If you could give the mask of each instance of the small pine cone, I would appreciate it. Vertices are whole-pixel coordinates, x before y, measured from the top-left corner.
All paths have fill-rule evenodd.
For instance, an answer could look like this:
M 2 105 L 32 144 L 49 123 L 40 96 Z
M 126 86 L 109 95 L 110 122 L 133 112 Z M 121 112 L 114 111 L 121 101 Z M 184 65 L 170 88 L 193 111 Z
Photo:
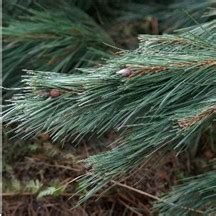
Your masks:
M 126 77 L 127 77 L 131 75 L 132 73 L 132 72 L 129 68 L 126 68 L 122 69 L 119 71 L 115 73 Z
M 49 93 L 50 97 L 55 98 L 60 96 L 61 94 L 59 90 L 57 89 L 52 89 Z

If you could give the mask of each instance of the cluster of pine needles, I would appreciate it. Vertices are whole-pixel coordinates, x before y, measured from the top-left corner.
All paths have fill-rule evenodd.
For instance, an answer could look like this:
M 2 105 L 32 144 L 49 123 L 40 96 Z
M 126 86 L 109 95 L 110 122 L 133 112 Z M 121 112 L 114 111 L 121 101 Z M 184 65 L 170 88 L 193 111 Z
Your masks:
M 3 41 L 5 45 L 5 64 L 6 76 L 13 75 L 13 71 L 30 64 L 33 70 L 25 70 L 19 92 L 9 99 L 4 107 L 4 125 L 10 127 L 10 137 L 14 139 L 28 139 L 34 137 L 42 137 L 43 145 L 51 145 L 48 152 L 54 148 L 47 140 L 62 144 L 65 149 L 69 142 L 73 147 L 62 154 L 54 152 L 52 160 L 58 159 L 62 157 L 72 161 L 72 167 L 78 162 L 86 167 L 79 168 L 76 174 L 68 180 L 48 183 L 46 189 L 39 181 L 29 182 L 30 194 L 37 194 L 37 199 L 49 195 L 58 196 L 68 194 L 73 200 L 73 206 L 86 205 L 85 211 L 89 213 L 88 203 L 102 196 L 106 201 L 103 205 L 110 209 L 109 215 L 117 215 L 125 209 L 125 215 L 151 215 L 153 211 L 160 215 L 191 215 L 202 214 L 213 215 L 216 211 L 216 201 L 215 142 L 216 96 L 216 21 L 209 17 L 215 15 L 214 9 L 210 9 L 209 16 L 203 16 L 205 22 L 186 28 L 180 29 L 173 34 L 152 35 L 146 34 L 139 36 L 139 47 L 133 50 L 120 50 L 113 55 L 113 40 L 92 20 L 86 15 L 81 14 L 78 9 L 72 9 L 63 4 L 65 10 L 56 12 L 57 8 L 53 7 L 49 14 L 46 10 L 25 9 L 29 14 L 24 21 L 14 21 L 3 28 Z M 158 171 L 155 167 L 159 166 L 163 168 L 164 160 L 174 153 L 175 161 L 191 152 L 195 149 L 196 156 L 204 133 L 207 134 L 208 144 L 210 150 L 206 150 L 207 165 L 203 172 L 194 173 L 199 175 L 178 181 L 170 180 L 172 185 L 180 184 L 170 190 L 170 187 L 151 191 L 149 185 L 145 190 L 137 188 L 138 182 L 147 177 L 152 170 L 156 169 L 161 180 L 168 180 L 167 172 Z M 191 15 L 196 14 L 208 6 L 214 6 L 212 0 L 195 4 L 191 9 Z M 86 155 L 71 156 L 79 144 L 80 149 L 85 149 Z M 120 13 L 116 4 L 116 20 L 124 19 L 124 14 Z M 139 196 L 144 197 L 148 200 L 137 206 L 135 204 Z M 133 11 L 140 3 L 133 3 L 130 11 L 134 18 L 138 19 Z M 39 145 L 30 144 L 29 151 L 36 151 Z M 106 60 L 91 63 L 99 57 L 110 57 Z M 149 6 L 148 13 L 153 15 L 156 10 Z M 176 8 L 177 4 L 170 4 L 167 11 Z M 122 194 L 121 189 L 138 196 Z M 177 26 L 191 25 L 175 21 Z M 112 201 L 112 193 L 118 198 L 116 203 Z M 165 23 L 168 18 L 164 15 L 160 21 Z M 98 215 L 104 215 L 108 213 L 103 209 Z M 148 185 L 152 180 L 147 178 L 144 182 Z M 12 87 L 16 87 L 21 84 L 16 85 L 12 82 Z M 101 190 L 105 189 L 103 193 L 99 196 Z M 190 22 L 196 22 L 191 17 Z M 157 188 L 156 183 L 152 186 Z

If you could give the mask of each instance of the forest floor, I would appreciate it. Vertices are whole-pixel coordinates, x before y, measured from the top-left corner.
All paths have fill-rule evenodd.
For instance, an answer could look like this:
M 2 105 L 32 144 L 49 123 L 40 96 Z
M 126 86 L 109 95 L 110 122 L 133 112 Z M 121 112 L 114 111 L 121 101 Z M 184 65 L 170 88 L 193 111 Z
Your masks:
M 37 215 L 46 216 L 50 215 L 63 216 L 71 215 L 76 216 L 96 215 L 101 216 L 115 216 L 123 215 L 127 216 L 144 215 L 148 216 L 153 215 L 157 215 L 158 212 L 152 213 L 151 208 L 154 198 L 170 190 L 172 186 L 179 184 L 183 178 L 202 173 L 210 168 L 208 161 L 216 156 L 216 152 L 208 143 L 205 134 L 201 137 L 198 148 L 194 148 L 185 153 L 178 156 L 174 152 L 170 152 L 169 157 L 161 158 L 160 155 L 152 161 L 139 167 L 120 182 L 114 181 L 109 185 L 108 190 L 104 189 L 103 193 L 99 193 L 91 199 L 85 204 L 77 208 L 73 208 L 79 197 L 75 192 L 77 187 L 76 178 L 87 171 L 86 167 L 78 161 L 90 155 L 104 150 L 106 148 L 100 143 L 111 143 L 115 137 L 112 133 L 102 140 L 92 141 L 84 141 L 75 149 L 70 142 L 66 144 L 62 147 L 52 143 L 47 135 L 42 135 L 30 141 L 25 141 L 17 140 L 13 142 L 4 137 L 3 160 L 3 215 L 8 216 L 26 216 Z M 45 188 L 50 188 L 53 184 L 65 188 L 61 193 L 50 195 L 38 197 L 39 192 Z

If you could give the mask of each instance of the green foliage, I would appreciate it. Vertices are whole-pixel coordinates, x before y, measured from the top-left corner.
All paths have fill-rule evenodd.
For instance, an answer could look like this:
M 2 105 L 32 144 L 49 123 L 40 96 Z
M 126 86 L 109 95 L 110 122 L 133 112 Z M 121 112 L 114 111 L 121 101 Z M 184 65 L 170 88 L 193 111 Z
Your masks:
M 174 106 L 175 102 L 179 100 L 182 109 L 176 118 L 183 118 L 186 112 L 188 116 L 193 116 L 199 111 L 214 103 L 214 69 L 215 47 L 214 43 L 208 40 L 208 33 L 198 26 L 196 31 L 199 31 L 205 39 L 205 41 L 200 38 L 194 40 L 194 30 L 187 36 L 174 36 L 170 35 L 158 36 L 145 36 L 141 38 L 140 48 L 132 52 L 125 52 L 118 57 L 110 60 L 103 67 L 97 68 L 82 69 L 83 73 L 71 75 L 62 75 L 56 73 L 30 72 L 23 80 L 27 85 L 22 94 L 14 97 L 11 104 L 4 117 L 8 124 L 17 122 L 21 123 L 15 128 L 16 132 L 25 132 L 26 136 L 31 136 L 41 132 L 45 132 L 50 134 L 56 139 L 61 139 L 76 135 L 81 136 L 90 133 L 103 134 L 112 129 L 117 129 L 121 128 L 126 124 L 135 123 L 146 111 L 146 115 L 156 111 L 162 115 L 162 111 L 167 107 L 169 112 L 174 112 L 176 110 Z M 183 106 L 182 101 L 186 98 L 188 98 L 189 91 L 196 99 L 197 105 L 195 111 Z M 133 71 L 134 75 L 128 78 L 115 73 L 124 67 L 128 67 Z M 51 89 L 58 89 L 60 93 L 60 97 L 52 98 L 49 93 Z M 211 33 L 214 29 L 214 22 L 207 25 Z M 172 107 L 168 106 L 170 100 Z M 208 71 L 203 74 L 203 70 Z M 192 88 L 196 85 L 196 89 Z M 198 93 L 199 97 L 195 97 Z M 205 88 L 206 91 L 201 90 Z
M 176 30 L 177 29 L 194 25 L 196 23 L 202 23 L 208 21 L 210 17 L 214 15 L 209 13 L 209 9 L 210 7 L 214 7 L 215 1 L 216 0 L 187 0 L 179 1 L 175 0 L 172 4 L 169 4 L 167 8 L 159 12 L 158 16 L 160 21 L 160 27 L 163 32 L 172 32 Z M 207 15 L 208 13 L 208 16 L 204 16 Z
M 144 33 L 153 16 L 157 18 L 161 24 L 160 30 L 165 31 L 171 31 L 170 27 L 170 23 L 176 28 L 191 25 L 195 21 L 204 21 L 208 19 L 207 17 L 200 18 L 206 8 L 211 6 L 214 1 L 210 0 L 198 3 L 184 1 L 178 4 L 169 4 L 168 8 L 161 4 L 154 4 L 147 1 L 142 2 L 134 0 L 132 1 L 128 0 L 123 2 L 119 1 L 102 1 L 98 0 L 94 1 L 78 1 L 74 0 L 56 1 L 54 2 L 49 0 L 36 2 L 31 0 L 26 1 L 18 0 L 10 0 L 3 4 L 4 11 L 3 22 L 3 86 L 8 88 L 11 87 L 18 87 L 20 82 L 20 76 L 25 73 L 21 70 L 27 68 L 37 70 L 70 73 L 74 72 L 74 68 L 98 64 L 103 57 L 108 57 L 111 53 L 111 49 L 103 43 L 114 44 L 109 34 L 115 38 L 115 34 L 119 36 L 123 34 L 124 38 L 137 33 Z M 124 25 L 131 26 L 130 22 L 135 22 L 140 23 L 138 29 L 123 28 Z M 189 15 L 185 19 L 181 19 L 183 12 L 177 13 L 180 8 L 187 10 Z M 4 98 L 8 97 L 9 92 L 4 91 Z M 112 26 L 116 24 L 118 30 L 112 30 Z M 107 29 L 105 33 L 103 28 Z M 97 23 L 100 23 L 100 27 Z
M 43 184 L 37 179 L 35 180 L 31 180 L 26 183 L 25 190 L 33 193 L 36 193 L 42 188 Z
M 63 187 L 55 186 L 52 186 L 48 187 L 42 190 L 38 193 L 37 198 L 40 199 L 43 197 L 48 196 L 57 196 L 61 195 L 64 191 L 65 188 Z
M 177 31 L 175 35 L 164 35 L 156 36 L 146 35 L 140 36 L 140 43 L 139 48 L 133 51 L 124 51 L 119 53 L 100 67 L 73 70 L 75 68 L 95 64 L 95 60 L 102 56 L 108 56 L 106 49 L 100 45 L 104 42 L 113 43 L 103 30 L 85 13 L 65 2 L 60 10 L 54 7 L 50 9 L 24 9 L 26 13 L 24 17 L 15 18 L 8 26 L 3 27 L 4 61 L 3 67 L 6 72 L 4 79 L 5 86 L 10 86 L 6 81 L 17 83 L 18 76 L 14 76 L 14 71 L 19 71 L 24 65 L 40 71 L 30 71 L 22 78 L 25 85 L 20 93 L 15 95 L 11 100 L 4 114 L 4 121 L 9 125 L 16 125 L 12 131 L 23 138 L 35 136 L 43 132 L 50 135 L 54 141 L 80 140 L 84 137 L 95 136 L 99 137 L 112 130 L 117 131 L 120 135 L 112 150 L 96 155 L 91 156 L 84 161 L 92 168 L 79 182 L 79 190 L 81 194 L 80 204 L 90 197 L 114 178 L 118 179 L 141 164 L 150 161 L 158 151 L 163 156 L 173 149 L 178 153 L 190 147 L 191 141 L 207 126 L 216 120 L 216 77 L 215 73 L 216 61 L 216 21 Z M 162 213 L 189 215 L 192 210 L 204 210 L 209 207 L 208 213 L 215 212 L 215 172 L 210 172 L 185 183 L 163 198 L 156 206 Z M 60 195 L 65 188 L 50 184 L 47 188 L 43 188 L 38 181 L 28 183 L 26 189 L 38 192 L 38 198 L 50 195 Z M 174 16 L 176 9 L 185 4 L 186 3 L 168 6 L 171 13 L 161 19 L 173 21 L 178 26 L 190 25 L 194 20 L 187 21 Z M 204 12 L 199 8 L 205 8 L 212 5 L 213 1 L 206 1 L 190 6 L 188 13 L 196 19 Z M 134 12 L 137 8 L 141 8 L 138 3 L 127 9 L 131 12 L 129 19 L 136 19 L 142 17 Z M 69 75 L 52 72 L 41 72 L 45 70 L 67 73 L 75 72 Z M 122 69 L 130 72 L 129 76 L 122 74 Z M 85 10 L 90 13 L 91 5 L 87 5 Z M 15 181 L 15 190 L 22 187 Z M 125 19 L 123 12 L 119 20 Z M 149 11 L 154 12 L 150 6 Z M 215 15 L 213 10 L 210 15 Z
M 4 87 L 15 87 L 19 85 L 20 75 L 23 74 L 22 69 L 27 68 L 42 70 L 52 70 L 58 72 L 71 73 L 75 67 L 77 67 L 96 64 L 101 57 L 108 57 L 109 55 L 108 47 L 102 43 L 113 44 L 112 40 L 109 37 L 95 22 L 93 19 L 79 9 L 73 6 L 73 7 L 63 2 L 58 9 L 54 8 L 47 9 L 43 8 L 32 9 L 22 8 L 24 15 L 18 19 L 15 17 L 11 20 L 9 25 L 3 27 L 3 81 Z
M 16 194 L 25 193 L 30 193 L 35 194 L 39 192 L 43 186 L 43 185 L 38 179 L 34 180 L 30 180 L 25 182 L 23 182 L 15 178 L 13 178 L 9 180 L 7 180 L 3 178 L 3 192 L 6 193 L 12 193 Z
M 173 149 L 179 152 L 188 147 L 191 141 L 206 125 L 215 120 L 216 88 L 215 64 L 216 52 L 215 43 L 216 39 L 215 29 L 216 21 L 194 27 L 177 35 L 171 35 L 153 36 L 147 35 L 140 37 L 140 47 L 136 50 L 129 52 L 123 52 L 118 56 L 109 60 L 103 67 L 90 69 L 81 69 L 82 74 L 66 75 L 60 75 L 54 73 L 32 72 L 23 80 L 27 85 L 22 94 L 14 97 L 11 106 L 7 111 L 4 117 L 8 124 L 19 123 L 15 130 L 19 135 L 24 131 L 27 137 L 43 131 L 52 135 L 54 139 L 79 138 L 89 134 L 101 135 L 111 130 L 121 131 L 121 136 L 117 142 L 117 146 L 110 151 L 89 157 L 86 161 L 92 168 L 91 172 L 80 180 L 80 191 L 87 191 L 81 202 L 90 197 L 113 178 L 118 178 L 137 166 L 153 157 L 155 152 L 160 151 L 163 155 Z M 129 69 L 132 73 L 129 77 L 116 73 L 123 68 Z M 50 89 L 57 89 L 61 93 L 56 97 L 51 97 Z M 48 91 L 48 94 L 41 94 Z
M 214 45 L 216 40 L 215 35 L 215 21 L 192 29 L 187 33 L 183 33 L 174 38 L 167 35 L 147 38 L 142 39 L 144 53 L 146 57 L 142 58 L 142 64 L 147 66 L 148 58 L 152 65 L 156 64 L 165 67 L 162 72 L 145 74 L 144 76 L 136 77 L 136 88 L 133 89 L 137 97 L 138 91 L 142 96 L 140 100 L 134 99 L 140 102 L 135 107 L 128 112 L 124 120 L 123 125 L 127 125 L 130 130 L 124 137 L 117 147 L 108 152 L 89 157 L 86 161 L 92 168 L 92 173 L 89 174 L 80 181 L 80 186 L 81 190 L 89 189 L 89 192 L 84 196 L 84 200 L 90 196 L 112 179 L 127 173 L 128 171 L 153 157 L 155 152 L 159 152 L 164 154 L 174 149 L 179 152 L 189 146 L 190 142 L 200 131 L 205 126 L 215 119 L 216 86 L 215 65 L 216 50 Z M 137 58 L 135 64 L 141 64 Z M 142 88 L 146 90 L 143 93 Z M 138 52 L 135 53 L 138 57 Z M 160 63 L 157 62 L 160 58 Z M 209 44 L 211 47 L 209 51 Z
M 215 171 L 209 172 L 202 175 L 185 180 L 184 183 L 174 188 L 172 191 L 161 198 L 161 202 L 158 202 L 154 207 L 160 209 L 160 215 L 176 215 L 189 216 L 193 213 L 202 213 L 202 215 L 213 215 L 216 210 L 216 173 Z
M 21 182 L 19 180 L 15 179 L 14 179 L 10 181 L 3 181 L 2 184 L 3 188 L 3 192 L 9 192 L 13 191 L 13 193 L 18 193 L 20 192 L 22 187 L 21 186 Z
M 61 195 L 64 191 L 65 190 L 65 186 L 63 186 L 57 181 L 49 182 L 49 184 L 50 185 L 46 186 L 41 182 L 38 179 L 34 180 L 25 181 L 21 181 L 15 178 L 14 178 L 10 180 L 3 179 L 3 191 L 4 193 L 19 194 L 23 194 L 28 193 L 33 195 L 37 195 L 37 198 L 40 199 L 43 197 L 48 196 L 57 196 Z

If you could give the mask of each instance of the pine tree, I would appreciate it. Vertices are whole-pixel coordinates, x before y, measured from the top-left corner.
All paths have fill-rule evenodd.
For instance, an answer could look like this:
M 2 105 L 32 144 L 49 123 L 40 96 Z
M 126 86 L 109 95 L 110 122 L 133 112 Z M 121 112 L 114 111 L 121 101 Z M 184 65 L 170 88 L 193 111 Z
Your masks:
M 4 83 L 6 87 L 19 85 L 19 76 L 13 75 L 22 68 L 29 67 L 38 71 L 28 70 L 22 81 L 25 85 L 20 92 L 13 97 L 5 108 L 4 120 L 7 125 L 14 126 L 15 137 L 29 138 L 43 132 L 50 135 L 54 141 L 63 142 L 70 140 L 75 142 L 92 136 L 99 137 L 113 131 L 118 132 L 119 138 L 115 141 L 113 149 L 100 154 L 91 156 L 84 161 L 89 168 L 89 172 L 79 180 L 79 191 L 82 195 L 79 204 L 83 202 L 115 180 L 120 180 L 126 175 L 145 163 L 152 163 L 157 156 L 164 157 L 173 150 L 178 154 L 183 154 L 185 150 L 190 149 L 203 130 L 211 128 L 212 132 L 209 138 L 213 137 L 212 144 L 215 145 L 216 96 L 216 22 L 214 21 L 179 30 L 173 35 L 165 34 L 160 36 L 144 35 L 139 36 L 139 48 L 133 51 L 121 51 L 101 66 L 97 65 L 99 58 L 109 56 L 108 47 L 100 46 L 103 42 L 113 44 L 112 40 L 100 26 L 87 14 L 99 6 L 102 12 L 109 14 L 110 6 L 115 14 L 115 20 L 130 20 L 142 18 L 143 7 L 146 15 L 153 15 L 158 18 L 161 23 L 161 30 L 167 32 L 183 26 L 190 26 L 193 22 L 207 21 L 209 16 L 200 17 L 204 12 L 206 7 L 214 6 L 215 0 L 197 1 L 195 5 L 185 1 L 165 7 L 147 7 L 138 1 L 129 1 L 123 6 L 118 2 L 118 6 L 104 2 L 97 1 L 93 2 L 79 1 L 79 8 L 74 8 L 75 1 L 69 1 L 62 4 L 60 10 L 58 3 L 49 9 L 47 14 L 46 3 L 41 7 L 31 7 L 32 1 L 22 2 L 23 7 L 15 5 L 9 10 L 16 10 L 13 16 L 7 16 L 3 28 L 3 65 L 5 72 Z M 183 184 L 176 187 L 169 193 L 157 198 L 154 207 L 160 211 L 160 215 L 194 215 L 198 214 L 214 215 L 216 211 L 216 179 L 215 164 L 209 170 L 201 175 L 184 180 Z M 54 194 L 57 190 L 54 186 L 50 186 L 40 195 Z M 181 19 L 182 15 L 178 8 L 186 8 L 185 12 L 189 14 L 188 19 Z M 96 65 L 97 67 L 75 69 L 75 67 Z M 212 9 L 210 15 L 214 16 L 216 10 Z M 25 11 L 25 16 L 21 16 L 20 11 Z M 77 46 L 81 40 L 84 46 Z M 56 71 L 64 73 L 48 72 L 41 71 Z M 68 33 L 72 26 L 74 31 Z M 158 9 L 164 9 L 158 14 Z M 67 53 L 68 47 L 72 49 Z M 102 5 L 108 6 L 103 9 Z
M 215 120 L 216 106 L 216 77 L 215 73 L 216 61 L 216 22 L 212 21 L 205 24 L 178 31 L 175 35 L 164 35 L 158 36 L 146 35 L 140 36 L 140 43 L 139 48 L 133 51 L 120 52 L 117 56 L 108 60 L 106 64 L 98 68 L 79 69 L 79 73 L 69 75 L 45 72 L 29 71 L 23 80 L 25 86 L 22 93 L 14 96 L 4 116 L 4 120 L 9 124 L 20 123 L 14 130 L 20 136 L 24 131 L 24 138 L 43 132 L 50 134 L 54 140 L 64 141 L 70 139 L 76 140 L 91 135 L 101 136 L 112 130 L 119 132 L 119 139 L 115 142 L 116 147 L 109 151 L 96 155 L 91 156 L 85 161 L 92 169 L 79 181 L 80 191 L 84 194 L 80 202 L 83 202 L 114 179 L 119 179 L 143 163 L 149 161 L 158 153 L 165 157 L 169 151 L 174 150 L 179 153 L 191 146 L 192 141 L 205 127 L 212 127 Z M 182 215 L 190 215 L 192 209 L 196 211 L 206 211 L 206 207 L 211 206 L 210 212 L 215 210 L 215 171 L 197 178 L 191 184 L 197 182 L 197 187 L 192 188 L 183 198 L 180 191 L 187 191 L 188 183 L 178 187 L 174 193 L 166 196 L 158 205 L 162 213 L 168 210 L 172 213 L 176 211 L 175 205 L 181 205 Z M 198 192 L 205 198 L 206 202 L 196 202 L 197 197 L 193 194 Z M 190 197 L 191 199 L 190 205 L 185 204 L 185 200 Z M 179 194 L 179 198 L 175 196 L 175 192 Z M 207 193 L 202 193 L 203 189 Z

